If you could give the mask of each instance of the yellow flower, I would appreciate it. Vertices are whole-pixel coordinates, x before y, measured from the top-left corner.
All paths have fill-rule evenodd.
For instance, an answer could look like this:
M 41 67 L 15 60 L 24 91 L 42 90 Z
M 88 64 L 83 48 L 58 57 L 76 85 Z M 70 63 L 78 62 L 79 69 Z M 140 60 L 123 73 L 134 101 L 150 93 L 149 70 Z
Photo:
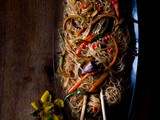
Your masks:
M 46 90 L 39 100 L 32 102 L 31 101 L 31 106 L 36 110 L 32 113 L 30 114 L 37 117 L 38 117 L 42 120 L 63 120 L 63 116 L 62 111 L 61 113 L 63 106 L 64 108 L 64 101 L 62 99 L 58 99 L 52 100 L 52 95 L 48 92 L 50 91 Z

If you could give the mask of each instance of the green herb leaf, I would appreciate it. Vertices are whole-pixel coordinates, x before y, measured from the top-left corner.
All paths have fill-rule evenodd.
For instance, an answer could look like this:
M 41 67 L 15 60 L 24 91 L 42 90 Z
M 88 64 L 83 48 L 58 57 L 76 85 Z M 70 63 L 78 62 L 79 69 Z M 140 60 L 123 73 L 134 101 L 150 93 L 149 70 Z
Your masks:
M 38 116 L 38 115 L 40 111 L 41 110 L 37 110 L 30 114 L 30 115 L 34 116 Z
M 53 120 L 51 116 L 49 115 L 47 119 L 48 120 Z

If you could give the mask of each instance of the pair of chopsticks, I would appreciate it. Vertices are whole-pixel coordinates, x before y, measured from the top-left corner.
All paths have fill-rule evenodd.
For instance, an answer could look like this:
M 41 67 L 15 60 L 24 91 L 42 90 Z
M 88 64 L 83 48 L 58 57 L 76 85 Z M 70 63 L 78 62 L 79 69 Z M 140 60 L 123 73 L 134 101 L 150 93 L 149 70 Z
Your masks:
M 100 93 L 100 97 L 102 109 L 103 120 L 107 120 L 105 106 L 103 94 L 103 90 L 101 89 Z M 86 94 L 83 99 L 83 103 L 82 110 L 80 118 L 80 120 L 83 120 L 84 118 L 85 110 L 86 108 L 87 96 Z

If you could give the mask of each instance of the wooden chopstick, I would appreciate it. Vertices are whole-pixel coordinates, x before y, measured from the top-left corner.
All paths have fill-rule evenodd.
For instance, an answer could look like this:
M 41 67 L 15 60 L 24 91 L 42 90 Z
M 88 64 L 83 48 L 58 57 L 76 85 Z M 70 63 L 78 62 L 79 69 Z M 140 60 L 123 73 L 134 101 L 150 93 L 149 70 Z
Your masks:
M 87 96 L 86 94 L 83 98 L 83 104 L 81 113 L 80 120 L 84 120 L 85 110 L 86 108 Z
M 100 93 L 100 97 L 102 109 L 103 120 L 107 120 L 105 107 L 103 94 L 103 90 L 101 89 Z

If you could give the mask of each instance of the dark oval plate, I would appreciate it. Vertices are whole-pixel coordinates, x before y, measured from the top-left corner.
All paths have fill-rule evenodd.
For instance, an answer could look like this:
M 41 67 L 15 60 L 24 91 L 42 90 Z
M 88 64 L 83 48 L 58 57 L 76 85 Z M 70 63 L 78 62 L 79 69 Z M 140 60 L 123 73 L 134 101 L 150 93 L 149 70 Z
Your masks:
M 138 16 L 137 5 L 136 0 L 121 0 L 120 2 L 120 6 L 124 6 L 125 7 L 124 11 L 123 11 L 128 18 L 129 25 L 132 36 L 131 37 L 131 42 L 133 50 L 133 54 L 135 51 L 135 54 L 131 55 L 129 59 L 128 58 L 129 63 L 128 63 L 130 67 L 130 72 L 129 70 L 128 74 L 130 81 L 130 88 L 127 92 L 122 100 L 119 105 L 116 106 L 108 109 L 106 109 L 107 120 L 128 120 L 130 117 L 133 105 L 134 94 L 136 83 L 137 78 L 138 58 L 139 56 L 137 55 L 139 51 L 139 24 L 135 21 L 138 20 Z M 54 3 L 54 8 L 53 15 L 54 13 L 53 29 L 54 27 L 52 43 L 53 59 L 53 68 L 55 81 L 54 79 L 55 91 L 55 93 L 57 98 L 63 98 L 64 96 L 64 94 L 62 90 L 61 89 L 59 81 L 56 80 L 56 70 L 58 66 L 58 56 L 57 54 L 60 50 L 58 43 L 59 45 L 60 36 L 58 30 L 62 27 L 63 15 L 63 9 L 64 11 L 63 4 L 63 0 L 59 0 L 57 1 L 55 0 Z M 66 111 L 64 115 L 66 120 L 70 119 L 74 120 L 73 119 L 68 111 Z

